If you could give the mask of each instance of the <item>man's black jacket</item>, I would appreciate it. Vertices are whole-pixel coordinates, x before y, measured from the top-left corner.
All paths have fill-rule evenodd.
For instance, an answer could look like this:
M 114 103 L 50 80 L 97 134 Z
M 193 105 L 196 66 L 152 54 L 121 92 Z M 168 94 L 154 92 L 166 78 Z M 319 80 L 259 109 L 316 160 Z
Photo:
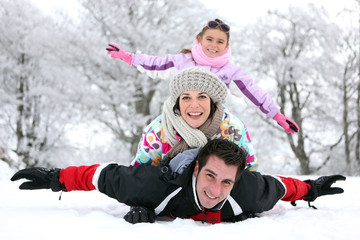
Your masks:
M 100 174 L 95 174 L 93 180 L 97 189 L 101 192 L 117 200 L 130 206 L 144 206 L 154 210 L 156 215 L 160 216 L 189 217 L 205 210 L 199 204 L 196 196 L 195 185 L 196 179 L 193 175 L 195 165 L 195 161 L 191 160 L 187 166 L 183 168 L 180 174 L 171 170 L 170 165 L 164 165 L 156 167 L 149 165 L 141 165 L 130 167 L 112 164 L 96 169 Z M 275 204 L 285 195 L 285 188 L 282 182 L 278 178 L 268 175 L 263 175 L 257 172 L 252 172 L 245 170 L 240 178 L 234 185 L 233 189 L 227 199 L 223 202 L 219 204 L 213 209 L 209 209 L 206 211 L 217 211 L 221 209 L 221 219 L 225 219 L 240 215 L 242 213 L 258 213 L 272 209 Z

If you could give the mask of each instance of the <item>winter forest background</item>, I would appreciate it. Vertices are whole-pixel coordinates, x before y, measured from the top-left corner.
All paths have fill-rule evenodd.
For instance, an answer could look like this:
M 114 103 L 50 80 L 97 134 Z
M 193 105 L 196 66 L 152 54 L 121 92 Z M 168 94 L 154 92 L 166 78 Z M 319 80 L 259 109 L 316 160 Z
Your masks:
M 195 37 L 206 21 L 217 17 L 229 23 L 232 28 L 230 41 L 232 52 L 231 60 L 242 67 L 250 76 L 276 100 L 283 113 L 297 122 L 301 129 L 299 134 L 289 135 L 273 121 L 266 118 L 244 102 L 230 95 L 226 104 L 236 115 L 246 123 L 260 163 L 259 171 L 277 174 L 332 174 L 334 173 L 360 176 L 360 0 L 353 0 L 352 8 L 338 9 L 336 16 L 330 16 L 323 8 L 310 4 L 306 8 L 290 7 L 286 10 L 271 10 L 252 24 L 245 25 L 228 19 L 195 0 L 170 1 L 138 0 L 78 0 L 78 11 L 75 18 L 62 11 L 50 14 L 40 9 L 31 0 L 0 0 L 0 165 L 7 164 L 13 169 L 36 166 L 53 167 L 64 167 L 113 161 L 124 164 L 129 164 L 135 153 L 142 130 L 151 120 L 161 113 L 161 105 L 168 95 L 168 81 L 151 79 L 123 62 L 109 57 L 105 50 L 107 43 L 115 43 L 130 52 L 140 51 L 147 54 L 163 56 L 167 53 L 177 53 L 183 48 L 191 48 L 195 41 Z

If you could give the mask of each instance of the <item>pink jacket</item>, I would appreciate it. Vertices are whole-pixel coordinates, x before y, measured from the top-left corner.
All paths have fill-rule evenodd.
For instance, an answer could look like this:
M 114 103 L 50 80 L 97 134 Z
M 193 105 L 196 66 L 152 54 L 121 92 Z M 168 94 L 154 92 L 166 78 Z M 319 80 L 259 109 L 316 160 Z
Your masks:
M 141 72 L 145 73 L 152 78 L 169 79 L 183 69 L 196 66 L 204 67 L 219 77 L 228 87 L 233 95 L 240 97 L 245 96 L 253 105 L 257 107 L 270 118 L 273 118 L 279 111 L 279 109 L 267 93 L 254 83 L 252 78 L 244 72 L 241 68 L 230 62 L 219 68 L 201 65 L 193 60 L 191 53 L 183 54 L 182 53 L 174 55 L 168 54 L 164 57 L 154 56 L 150 56 L 145 54 L 135 53 L 132 64 Z

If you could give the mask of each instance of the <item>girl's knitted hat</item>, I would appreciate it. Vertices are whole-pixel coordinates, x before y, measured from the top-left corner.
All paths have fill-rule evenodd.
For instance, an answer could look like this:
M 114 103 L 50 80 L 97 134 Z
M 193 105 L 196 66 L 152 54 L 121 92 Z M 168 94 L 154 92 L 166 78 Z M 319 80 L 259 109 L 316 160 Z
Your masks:
M 180 95 L 182 93 L 186 91 L 198 91 L 206 93 L 211 98 L 214 103 L 218 102 L 223 103 L 227 95 L 227 88 L 225 84 L 214 74 L 207 70 L 201 67 L 192 67 L 184 70 L 179 73 L 172 78 L 170 83 L 171 99 L 175 102 Z

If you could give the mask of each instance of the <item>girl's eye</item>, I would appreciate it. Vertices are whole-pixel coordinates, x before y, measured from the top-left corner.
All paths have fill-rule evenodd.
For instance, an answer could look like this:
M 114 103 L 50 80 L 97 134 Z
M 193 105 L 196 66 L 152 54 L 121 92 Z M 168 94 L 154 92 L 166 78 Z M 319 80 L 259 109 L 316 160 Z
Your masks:
M 224 42 L 222 41 L 218 41 L 219 44 L 224 44 Z

